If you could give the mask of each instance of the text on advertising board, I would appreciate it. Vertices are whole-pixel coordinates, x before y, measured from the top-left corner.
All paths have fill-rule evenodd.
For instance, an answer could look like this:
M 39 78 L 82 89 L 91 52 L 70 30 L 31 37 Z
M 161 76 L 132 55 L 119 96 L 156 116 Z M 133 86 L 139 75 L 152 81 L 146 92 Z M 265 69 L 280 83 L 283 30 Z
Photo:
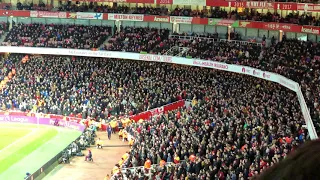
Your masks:
M 148 55 L 142 54 L 140 55 L 139 56 L 139 60 L 151 61 L 160 62 L 165 62 L 172 63 L 172 57 L 168 56 L 152 55 Z
M 226 64 L 219 63 L 207 61 L 193 60 L 193 65 L 208 67 L 212 67 L 218 69 L 222 69 L 226 70 L 228 69 L 228 65 Z

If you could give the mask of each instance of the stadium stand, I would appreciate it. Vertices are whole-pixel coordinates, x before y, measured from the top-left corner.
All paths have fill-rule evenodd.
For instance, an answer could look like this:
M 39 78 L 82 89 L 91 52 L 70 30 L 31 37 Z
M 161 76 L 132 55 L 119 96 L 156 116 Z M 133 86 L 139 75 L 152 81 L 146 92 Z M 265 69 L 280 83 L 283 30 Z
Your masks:
M 95 26 L 73 25 L 67 25 L 45 24 L 23 24 L 19 23 L 12 28 L 2 43 L 2 45 L 11 46 L 23 46 L 40 47 L 67 48 L 86 49 L 90 49 L 97 48 L 104 43 L 111 34 L 111 27 L 107 26 Z

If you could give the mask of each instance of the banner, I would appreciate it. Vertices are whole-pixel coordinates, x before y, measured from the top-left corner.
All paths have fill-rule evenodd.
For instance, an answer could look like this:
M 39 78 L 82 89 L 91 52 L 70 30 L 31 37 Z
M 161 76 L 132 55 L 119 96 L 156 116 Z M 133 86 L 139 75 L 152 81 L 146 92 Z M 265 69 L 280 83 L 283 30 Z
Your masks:
M 76 14 L 76 18 L 79 19 L 95 19 L 99 20 L 97 19 L 102 20 L 103 18 L 103 14 L 101 13 L 91 13 L 77 12 Z
M 193 17 L 189 17 L 177 16 L 170 16 L 170 22 L 172 23 L 176 23 L 181 24 L 179 23 L 184 24 L 192 24 Z
M 173 0 L 173 4 L 176 5 L 191 5 L 202 6 L 206 6 L 206 0 Z
M 274 9 L 274 4 L 272 2 L 262 1 L 246 1 L 245 3 L 245 7 L 247 8 L 262 9 Z
M 173 4 L 173 0 L 156 0 L 156 4 Z
M 139 60 L 150 61 L 159 62 L 163 62 L 172 63 L 172 57 L 170 56 L 157 55 L 147 54 L 140 54 L 139 56 Z
M 0 123 L 22 123 L 35 124 L 46 125 L 57 126 L 66 128 L 74 130 L 83 131 L 85 130 L 85 126 L 81 124 L 74 122 L 62 120 L 46 118 L 40 118 L 24 116 L 16 116 L 4 115 L 0 115 Z
M 296 11 L 298 6 L 298 4 L 296 3 L 290 3 L 280 2 L 276 2 L 278 3 L 274 3 L 274 10 L 291 10 Z
M 318 4 L 314 4 L 302 3 L 298 3 L 297 5 L 297 9 L 298 11 L 313 12 L 320 12 L 320 5 Z
M 108 20 L 114 20 L 129 21 L 143 21 L 144 19 L 144 15 L 132 14 L 116 14 L 108 13 Z
M 320 35 L 320 27 L 310 26 L 302 26 L 294 24 L 281 23 L 269 22 L 265 22 L 247 21 L 239 21 L 239 27 L 246 28 L 253 28 L 269 30 L 281 30 L 287 32 L 303 33 L 307 33 L 311 34 Z
M 30 17 L 43 18 L 67 18 L 67 12 L 58 12 L 42 11 L 30 11 Z
M 157 108 L 144 112 L 140 113 L 136 115 L 130 116 L 130 119 L 135 121 L 136 122 L 137 122 L 141 119 L 146 120 L 150 119 L 152 116 L 159 115 L 166 113 L 166 112 L 174 110 L 184 106 L 185 105 L 185 101 L 183 100 L 181 100 L 176 102 Z
M 208 25 L 224 26 L 228 26 L 237 27 L 239 26 L 239 21 L 230 20 L 226 19 L 219 19 L 213 18 L 209 18 L 208 21 Z
M 144 17 L 143 21 L 148 22 L 159 22 L 170 23 L 170 16 L 158 16 L 148 15 L 144 15 Z
M 121 3 L 146 3 L 153 4 L 154 2 L 154 0 L 86 0 L 86 2 L 106 2 Z M 80 1 L 78 0 L 71 0 L 74 1 Z
M 2 10 L 1 8 L 0 12 L 0 16 L 6 16 L 10 17 L 8 16 L 19 17 L 30 17 L 30 15 L 31 11 L 23 10 Z
M 229 2 L 224 0 L 206 0 L 206 6 L 217 7 L 227 7 L 229 6 Z

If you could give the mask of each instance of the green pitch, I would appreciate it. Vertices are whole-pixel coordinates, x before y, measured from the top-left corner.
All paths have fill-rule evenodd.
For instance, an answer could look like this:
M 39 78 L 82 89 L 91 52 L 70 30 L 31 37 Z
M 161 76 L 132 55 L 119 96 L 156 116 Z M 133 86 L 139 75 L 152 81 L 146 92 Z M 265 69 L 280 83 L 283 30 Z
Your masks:
M 67 146 L 82 133 L 62 128 L 48 126 L 29 125 L 23 124 L 13 124 L 0 124 L 0 180 L 7 180 L 23 179 L 26 172 L 33 173 Z

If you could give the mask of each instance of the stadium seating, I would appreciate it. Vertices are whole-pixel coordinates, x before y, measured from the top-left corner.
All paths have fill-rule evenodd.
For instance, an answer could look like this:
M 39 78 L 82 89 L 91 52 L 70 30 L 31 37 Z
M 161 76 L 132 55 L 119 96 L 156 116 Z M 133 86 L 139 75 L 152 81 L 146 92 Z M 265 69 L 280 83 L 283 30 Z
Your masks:
M 119 32 L 116 32 L 106 45 L 105 44 L 104 50 L 115 51 L 138 52 L 144 51 L 147 52 L 152 52 L 152 51 L 157 45 L 161 46 L 161 44 L 164 40 L 168 39 L 169 34 L 169 30 L 167 29 L 146 28 L 140 27 L 122 27 Z
M 107 26 L 95 26 L 73 25 L 67 25 L 45 24 L 23 24 L 19 23 L 12 28 L 2 43 L 2 45 L 13 46 L 20 46 L 41 47 L 66 48 L 87 49 L 98 48 L 111 34 L 111 27 Z

